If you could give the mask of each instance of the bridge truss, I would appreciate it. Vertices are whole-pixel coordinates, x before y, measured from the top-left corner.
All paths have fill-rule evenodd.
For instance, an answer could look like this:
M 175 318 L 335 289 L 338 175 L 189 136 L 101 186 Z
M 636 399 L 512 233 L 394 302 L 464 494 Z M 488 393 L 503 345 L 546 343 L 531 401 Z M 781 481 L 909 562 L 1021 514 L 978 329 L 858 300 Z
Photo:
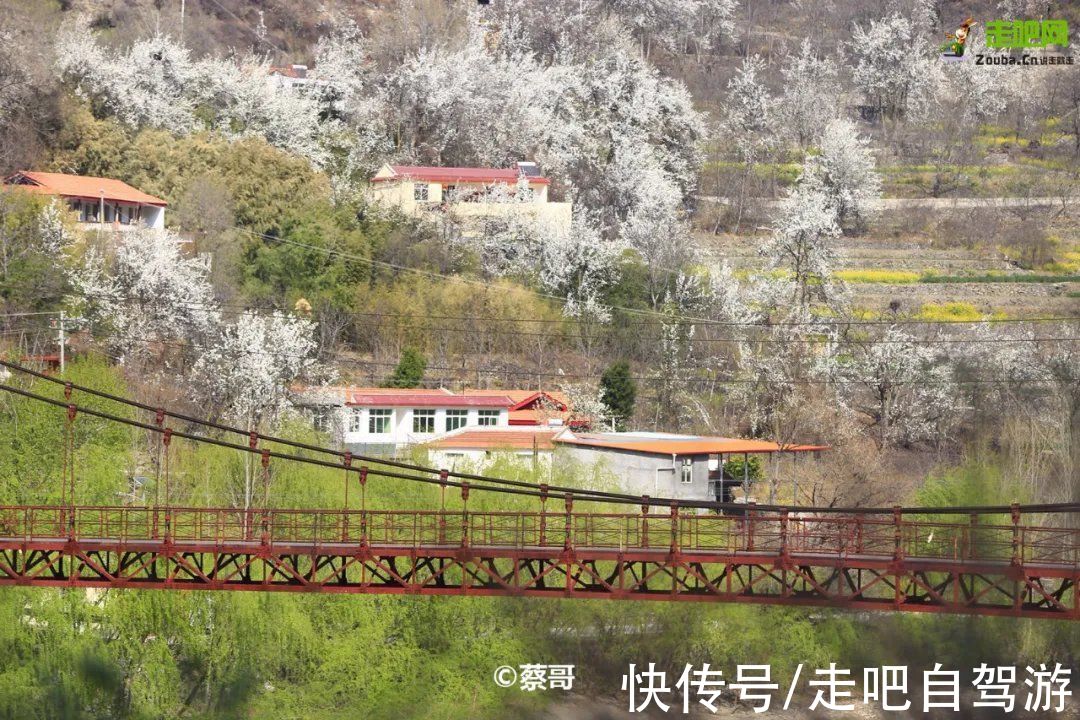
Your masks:
M 316 511 L 114 507 L 0 507 L 0 585 L 448 595 L 563 597 L 700 602 L 736 602 L 1071 619 L 1080 619 L 1080 536 L 1076 530 L 1026 526 L 1017 511 L 1015 524 L 1001 525 L 861 517 L 800 517 L 787 513 L 753 513 L 740 517 L 709 514 L 635 514 L 412 511 Z
M 22 586 L 593 598 L 695 602 L 739 602 L 1080 620 L 1080 531 L 1074 526 L 1080 504 L 939 508 L 797 508 L 682 501 L 524 482 L 360 456 L 238 429 L 78 386 L 0 359 L 0 364 L 36 379 L 63 386 L 62 400 L 5 383 L 0 390 L 64 410 L 63 497 L 59 505 L 0 506 L 0 585 Z M 157 438 L 165 495 L 144 506 L 78 506 L 72 427 L 80 414 L 135 427 Z M 233 449 L 259 457 L 264 488 L 262 509 L 177 507 L 171 500 L 168 457 L 175 438 Z M 343 471 L 345 509 L 281 509 L 269 507 L 270 460 L 301 463 Z M 442 502 L 439 510 L 368 510 L 365 493 L 369 476 L 440 487 Z M 492 512 L 469 510 L 470 490 L 533 498 L 537 510 Z M 153 418 L 147 422 L 73 403 L 74 392 L 119 403 Z M 349 486 L 359 486 L 360 509 L 349 509 Z M 447 509 L 447 490 L 460 492 L 460 508 Z M 603 503 L 599 512 L 581 512 L 582 503 Z

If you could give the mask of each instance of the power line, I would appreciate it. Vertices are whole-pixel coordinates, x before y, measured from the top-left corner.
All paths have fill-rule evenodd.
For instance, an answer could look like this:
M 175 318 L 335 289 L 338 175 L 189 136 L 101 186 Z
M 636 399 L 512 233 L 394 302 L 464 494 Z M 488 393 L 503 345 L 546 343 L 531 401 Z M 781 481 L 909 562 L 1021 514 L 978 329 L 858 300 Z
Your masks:
M 877 378 L 842 378 L 832 379 L 810 378 L 788 378 L 761 380 L 751 379 L 691 378 L 679 379 L 682 384 L 711 386 L 773 384 L 800 384 L 830 386 L 835 385 L 878 383 Z M 454 374 L 463 372 L 497 376 L 508 376 L 532 378 L 546 377 L 567 380 L 588 380 L 601 378 L 603 374 L 595 373 L 591 374 L 493 369 L 471 369 L 428 365 L 426 370 Z M 946 381 L 937 384 L 980 385 L 1029 385 L 1054 384 L 1054 380 L 1026 379 L 1022 380 L 998 378 L 966 378 Z M 212 347 L 206 344 L 130 336 L 126 340 L 147 344 L 168 346 L 182 349 L 186 348 L 205 349 Z M 263 350 L 235 350 L 236 354 L 288 358 L 315 362 L 315 357 Z M 365 367 L 396 367 L 396 363 L 364 360 L 339 356 L 333 359 L 336 363 Z M 923 379 L 906 381 L 888 381 L 893 385 L 923 385 L 936 383 Z M 699 366 L 682 366 L 683 370 L 701 372 L 719 372 L 718 368 Z M 651 383 L 660 380 L 661 376 L 631 376 L 632 381 Z
M 62 381 L 13 363 L 0 361 L 5 366 L 47 381 L 139 409 L 248 437 L 255 441 L 244 445 L 169 429 L 162 423 L 150 424 L 71 403 L 68 399 L 58 400 L 5 384 L 0 384 L 0 390 L 58 407 L 160 434 L 168 433 L 173 436 L 250 453 L 338 470 L 365 471 L 370 474 L 428 484 L 549 499 L 552 493 L 564 492 L 583 501 L 670 507 L 682 507 L 721 510 L 734 508 L 746 512 L 749 507 L 741 504 L 629 495 L 620 493 L 525 482 L 490 476 L 453 472 L 397 461 L 361 456 L 332 449 L 265 435 L 157 408 L 130 399 Z M 931 508 L 877 508 L 795 507 L 775 505 L 754 505 L 754 511 L 797 511 L 836 514 L 989 514 L 1003 514 L 1015 510 L 1014 506 L 986 506 Z M 257 447 L 261 440 L 342 458 L 342 464 Z M 1021 512 L 1036 513 L 1059 512 L 1080 512 L 1080 502 L 1020 506 Z M 367 468 L 355 468 L 350 464 L 353 459 L 439 476 L 423 477 Z M 450 477 L 476 480 L 489 485 L 450 481 Z
M 565 305 L 567 298 L 526 288 L 501 288 L 485 281 L 448 275 L 369 258 L 330 248 L 326 248 L 237 227 L 238 231 L 272 242 L 280 243 L 340 257 L 343 259 L 415 274 L 432 279 L 459 282 L 484 288 L 523 292 L 541 298 L 551 300 Z M 656 322 L 663 324 L 672 324 L 669 320 L 677 318 L 688 324 L 766 324 L 766 323 L 746 323 L 735 321 L 720 321 L 677 313 L 667 313 L 660 311 L 613 305 L 609 309 L 621 312 L 668 319 Z M 955 323 L 973 323 L 985 321 L 941 320 L 937 321 L 907 321 L 913 324 L 917 322 L 938 324 Z M 816 324 L 799 321 L 792 323 L 782 322 L 767 323 L 773 325 L 787 325 L 792 324 L 803 325 Z M 889 321 L 862 321 L 861 324 L 896 324 Z M 1016 321 L 1020 319 L 988 319 L 984 322 L 996 322 Z
M 1035 342 L 1068 342 L 1080 340 L 1080 336 L 1052 336 L 1054 337 L 936 338 L 871 339 L 844 338 L 843 345 L 869 346 L 885 344 L 1005 344 Z M 575 337 L 561 333 L 466 327 L 440 326 L 418 326 L 399 328 L 402 332 L 479 334 L 500 337 L 525 337 L 572 341 Z M 686 343 L 724 344 L 740 346 L 750 344 L 775 344 L 784 345 L 795 344 L 824 345 L 839 342 L 833 338 L 823 337 L 773 338 L 765 337 L 729 338 L 717 338 L 694 336 L 680 340 Z M 486 322 L 486 318 L 472 318 L 460 316 L 422 316 L 356 312 L 348 315 L 358 317 L 367 317 L 379 320 L 385 318 L 416 319 L 439 319 L 476 322 Z M 217 310 L 220 315 L 238 317 L 253 313 L 266 317 L 268 313 L 285 311 L 249 308 L 235 311 Z M 216 304 L 181 301 L 174 304 L 198 308 L 213 308 Z M 531 322 L 526 319 L 502 319 L 507 322 Z M 134 304 L 142 307 L 149 304 L 135 299 Z M 745 325 L 749 327 L 768 329 L 767 325 Z M 809 327 L 817 328 L 815 323 L 805 323 Z M 1072 318 L 1061 318 L 1056 320 L 1072 320 Z M 941 321 L 927 321 L 937 324 Z
M 910 326 L 1049 323 L 1058 322 L 1080 322 L 1080 316 L 1043 316 L 1029 318 L 1007 317 L 989 317 L 977 320 L 953 319 L 920 320 L 916 319 L 864 320 L 762 321 L 744 321 L 705 319 L 693 319 L 680 322 L 664 321 L 634 321 L 620 322 L 619 327 L 633 327 L 683 325 L 768 328 L 775 327 L 804 327 L 823 328 L 828 327 L 893 326 Z M 381 319 L 388 318 L 410 320 L 451 320 L 490 323 L 553 324 L 585 324 L 608 327 L 601 323 L 580 320 L 572 318 L 536 318 L 468 316 L 458 315 L 420 315 L 404 313 L 349 311 L 346 316 Z M 245 305 L 212 302 L 206 303 L 184 300 L 173 304 L 194 308 L 227 308 L 219 314 L 237 316 L 252 312 L 293 312 L 283 308 L 262 308 Z M 120 296 L 125 300 L 147 305 L 142 299 L 131 296 Z M 439 278 L 457 281 L 467 279 L 435 274 Z M 90 300 L 94 299 L 93 293 L 74 296 Z M 102 292 L 101 297 L 114 298 Z M 662 315 L 659 311 L 639 311 L 652 312 Z

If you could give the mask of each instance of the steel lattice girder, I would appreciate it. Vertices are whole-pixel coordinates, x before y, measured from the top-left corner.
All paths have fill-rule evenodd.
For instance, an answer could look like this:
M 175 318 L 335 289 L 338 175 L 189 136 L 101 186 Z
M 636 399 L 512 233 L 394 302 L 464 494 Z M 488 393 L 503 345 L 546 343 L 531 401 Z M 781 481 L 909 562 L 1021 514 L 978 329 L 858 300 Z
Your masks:
M 755 553 L 672 553 L 660 550 L 555 550 L 551 549 L 366 547 L 354 544 L 261 544 L 257 542 L 198 543 L 128 542 L 81 540 L 0 544 L 0 584 L 51 587 L 92 587 L 446 595 L 561 597 L 829 606 L 855 609 L 961 613 L 1080 620 L 1080 572 L 1075 567 L 911 558 L 892 561 L 874 557 Z

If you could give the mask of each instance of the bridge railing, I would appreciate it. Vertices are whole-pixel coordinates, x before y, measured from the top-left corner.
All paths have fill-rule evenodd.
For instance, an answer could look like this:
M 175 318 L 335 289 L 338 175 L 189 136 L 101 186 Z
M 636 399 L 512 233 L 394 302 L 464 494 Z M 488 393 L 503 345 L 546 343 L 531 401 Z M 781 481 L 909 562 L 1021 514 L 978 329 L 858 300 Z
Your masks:
M 735 553 L 790 554 L 830 557 L 907 557 L 1080 565 L 1080 530 L 1023 524 L 980 524 L 973 521 L 941 522 L 878 516 L 787 516 L 752 512 L 742 516 L 532 512 L 396 511 L 106 507 L 0 506 L 0 543 L 78 538 L 130 543 L 142 541 L 292 543 L 316 545 L 338 543 L 415 547 L 476 546 L 515 548 L 590 548 L 612 550 L 646 549 Z

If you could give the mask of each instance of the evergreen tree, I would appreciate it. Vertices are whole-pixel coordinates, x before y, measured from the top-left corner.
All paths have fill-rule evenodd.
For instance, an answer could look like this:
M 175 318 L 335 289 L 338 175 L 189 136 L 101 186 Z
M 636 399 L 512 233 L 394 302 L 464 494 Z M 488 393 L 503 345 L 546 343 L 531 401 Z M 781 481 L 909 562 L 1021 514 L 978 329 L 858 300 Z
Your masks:
M 601 378 L 600 384 L 601 390 L 601 399 L 618 430 L 624 430 L 628 421 L 632 417 L 636 395 L 636 386 L 630 374 L 630 369 L 628 361 L 622 360 L 614 363 L 606 369 Z
M 406 347 L 402 352 L 399 362 L 388 382 L 388 386 L 398 388 L 415 388 L 421 383 L 427 364 L 427 360 L 416 348 Z

